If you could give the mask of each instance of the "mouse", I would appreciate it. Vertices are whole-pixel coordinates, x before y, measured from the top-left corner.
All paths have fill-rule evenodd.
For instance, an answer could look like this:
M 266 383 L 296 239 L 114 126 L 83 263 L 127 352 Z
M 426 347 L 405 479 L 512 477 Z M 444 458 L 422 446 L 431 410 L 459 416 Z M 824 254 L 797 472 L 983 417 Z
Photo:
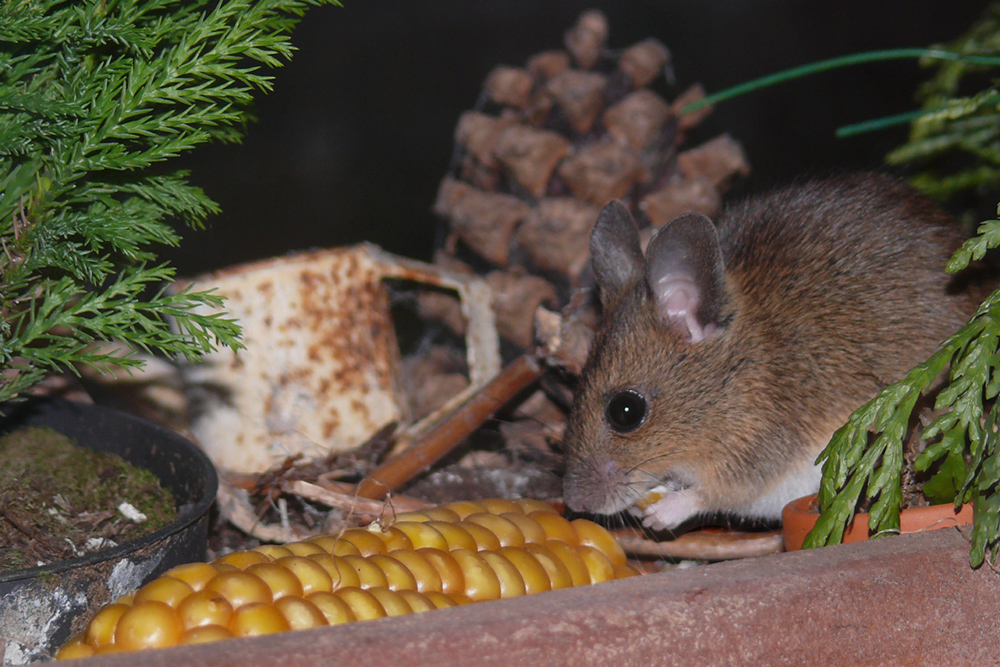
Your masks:
M 563 440 L 565 457 L 564 502 L 574 512 L 604 515 L 630 511 L 652 530 L 672 530 L 695 517 L 717 516 L 774 523 L 788 501 L 818 491 L 821 474 L 816 457 L 851 413 L 928 356 L 968 320 L 992 286 L 945 273 L 946 262 L 967 237 L 957 222 L 934 202 L 893 176 L 880 173 L 855 173 L 808 181 L 752 197 L 725 209 L 716 221 L 692 212 L 673 219 L 653 235 L 643 253 L 638 227 L 628 208 L 616 199 L 601 209 L 590 237 L 591 266 L 603 316 L 576 389 Z

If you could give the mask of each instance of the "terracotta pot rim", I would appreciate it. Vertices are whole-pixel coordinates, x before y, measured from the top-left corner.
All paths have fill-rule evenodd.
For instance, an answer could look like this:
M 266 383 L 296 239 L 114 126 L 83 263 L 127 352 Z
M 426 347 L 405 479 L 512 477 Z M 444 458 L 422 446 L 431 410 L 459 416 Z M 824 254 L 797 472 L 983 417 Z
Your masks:
M 900 534 L 909 534 L 944 528 L 957 527 L 970 524 L 973 518 L 972 503 L 965 503 L 956 511 L 952 503 L 904 509 L 900 513 Z M 817 493 L 792 500 L 782 511 L 783 534 L 786 551 L 798 550 L 818 518 Z M 843 541 L 844 543 L 868 540 L 868 513 L 858 513 L 845 531 Z

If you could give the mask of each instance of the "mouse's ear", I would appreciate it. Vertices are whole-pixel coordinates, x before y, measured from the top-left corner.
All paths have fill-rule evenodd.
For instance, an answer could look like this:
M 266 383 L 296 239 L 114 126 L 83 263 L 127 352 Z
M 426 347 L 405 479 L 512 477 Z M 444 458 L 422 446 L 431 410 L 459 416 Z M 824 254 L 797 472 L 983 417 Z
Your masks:
M 606 308 L 620 297 L 628 288 L 642 280 L 645 272 L 645 261 L 643 257 L 637 227 L 631 214 L 625 205 L 617 200 L 612 200 L 601 210 L 590 237 L 590 248 L 592 267 L 595 279 L 600 288 L 602 305 Z
M 668 326 L 696 342 L 704 339 L 715 329 L 723 297 L 724 281 L 724 264 L 716 230 L 711 220 L 702 215 L 690 213 L 675 218 L 657 233 L 649 243 L 646 256 L 646 280 L 651 290 L 662 321 Z

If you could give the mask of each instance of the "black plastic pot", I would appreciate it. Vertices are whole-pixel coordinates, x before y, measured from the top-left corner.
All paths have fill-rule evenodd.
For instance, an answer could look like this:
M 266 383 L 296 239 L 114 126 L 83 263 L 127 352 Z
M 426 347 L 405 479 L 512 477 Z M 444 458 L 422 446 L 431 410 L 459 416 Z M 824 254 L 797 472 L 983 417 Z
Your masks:
M 179 564 L 205 559 L 209 510 L 219 486 L 215 467 L 198 447 L 174 432 L 147 421 L 108 408 L 50 399 L 1 406 L 0 434 L 25 426 L 48 426 L 72 438 L 80 445 L 96 451 L 117 453 L 131 463 L 154 472 L 179 503 L 177 520 L 154 533 L 111 549 L 41 567 L 0 574 L 0 663 L 6 666 L 48 659 L 70 636 L 81 632 L 94 611 Z

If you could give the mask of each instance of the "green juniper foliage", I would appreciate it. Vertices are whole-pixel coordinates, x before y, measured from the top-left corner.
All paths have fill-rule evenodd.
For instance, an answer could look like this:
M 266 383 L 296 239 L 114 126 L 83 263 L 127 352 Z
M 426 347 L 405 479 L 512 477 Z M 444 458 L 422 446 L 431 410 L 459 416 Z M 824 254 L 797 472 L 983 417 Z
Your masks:
M 194 360 L 219 344 L 239 348 L 239 327 L 220 314 L 205 316 L 194 311 L 200 305 L 220 306 L 221 298 L 208 292 L 166 291 L 175 270 L 157 260 L 156 245 L 178 245 L 177 221 L 198 229 L 219 208 L 202 190 L 187 183 L 185 172 L 149 168 L 209 140 L 238 141 L 254 91 L 270 91 L 271 79 L 260 67 L 276 67 L 291 56 L 290 32 L 309 5 L 336 4 L 333 0 L 7 0 L 0 5 L 0 401 L 16 397 L 51 371 L 73 369 L 75 364 L 134 367 L 141 363 L 133 351 L 160 352 Z M 110 353 L 93 343 L 114 340 L 125 342 L 133 353 Z
M 942 412 L 921 434 L 926 447 L 915 461 L 916 472 L 934 472 L 923 488 L 925 495 L 936 501 L 975 502 L 970 563 L 977 568 L 987 556 L 995 563 L 1000 542 L 1000 448 L 998 442 L 1000 375 L 1000 290 L 988 297 L 968 324 L 947 340 L 936 354 L 859 409 L 835 435 L 819 459 L 825 463 L 819 499 L 822 515 L 805 542 L 807 547 L 839 542 L 862 494 L 872 501 L 868 529 L 875 535 L 898 533 L 904 437 L 916 399 L 949 366 L 947 385 L 937 394 L 935 408 Z M 912 116 L 910 141 L 887 156 L 890 164 L 917 163 L 923 168 L 913 179 L 914 185 L 937 198 L 947 198 L 963 190 L 1000 184 L 1000 92 L 994 84 L 966 96 L 958 96 L 963 84 L 993 67 L 958 59 L 938 64 L 936 75 L 921 90 L 925 108 Z M 1000 55 L 1000 5 L 995 4 L 969 33 L 946 47 L 951 52 L 978 57 Z M 977 236 L 965 243 L 948 263 L 948 272 L 960 271 L 1000 243 L 1000 219 L 981 223 Z
M 994 560 L 1000 535 L 1000 456 L 997 427 L 1000 417 L 995 399 L 1000 390 L 1000 290 L 990 295 L 967 325 L 951 336 L 931 358 L 911 370 L 903 379 L 887 387 L 871 401 L 850 416 L 847 424 L 838 430 L 819 459 L 825 463 L 819 498 L 822 515 L 804 545 L 810 547 L 839 542 L 856 509 L 861 494 L 875 501 L 869 512 L 869 530 L 876 535 L 898 533 L 903 461 L 903 440 L 917 398 L 950 364 L 949 381 L 936 398 L 935 409 L 944 411 L 921 434 L 928 445 L 914 463 L 919 473 L 937 467 L 937 472 L 924 486 L 924 492 L 935 500 L 975 503 L 970 562 L 974 567 L 982 564 L 987 548 L 992 549 Z M 1000 221 L 983 222 L 978 236 L 965 243 L 948 264 L 948 271 L 959 271 L 1000 242 Z
M 1000 92 L 996 80 L 996 67 L 978 62 L 957 60 L 937 65 L 936 73 L 919 91 L 922 108 L 912 123 L 909 142 L 887 155 L 889 164 L 918 166 L 923 169 L 913 177 L 912 184 L 935 197 L 943 200 L 963 191 L 1000 184 L 1000 117 L 998 111 Z M 976 58 L 1000 55 L 1000 4 L 992 4 L 983 17 L 966 35 L 940 48 Z

